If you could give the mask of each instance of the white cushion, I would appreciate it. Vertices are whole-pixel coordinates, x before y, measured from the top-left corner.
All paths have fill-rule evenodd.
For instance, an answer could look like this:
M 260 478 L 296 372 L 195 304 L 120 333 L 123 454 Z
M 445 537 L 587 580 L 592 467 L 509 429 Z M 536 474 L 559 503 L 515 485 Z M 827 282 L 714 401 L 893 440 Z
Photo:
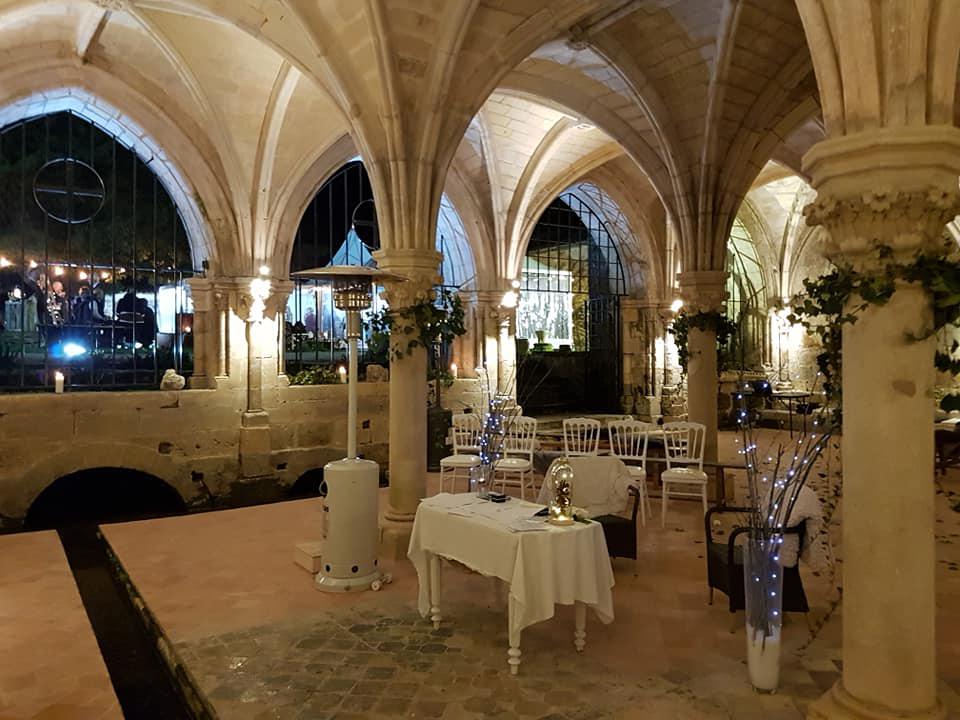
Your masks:
M 629 473 L 633 477 L 646 477 L 647 473 L 645 469 L 641 467 L 637 466 L 629 466 L 628 464 L 627 468 Z
M 669 481 L 695 483 L 707 483 L 708 477 L 705 472 L 692 468 L 674 468 L 663 471 L 661 475 L 661 481 Z
M 525 471 L 531 469 L 531 464 L 528 459 L 515 457 L 506 457 L 496 462 L 495 467 L 499 470 L 506 470 Z
M 481 461 L 480 457 L 476 455 L 453 455 L 442 458 L 440 463 L 442 467 L 475 467 L 480 465 Z

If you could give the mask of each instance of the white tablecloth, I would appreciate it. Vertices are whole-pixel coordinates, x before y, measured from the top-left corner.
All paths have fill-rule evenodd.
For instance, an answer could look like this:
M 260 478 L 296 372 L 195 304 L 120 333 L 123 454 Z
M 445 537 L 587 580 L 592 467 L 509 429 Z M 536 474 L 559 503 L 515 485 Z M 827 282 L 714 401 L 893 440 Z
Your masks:
M 516 634 L 525 627 L 552 618 L 555 604 L 568 605 L 579 602 L 591 607 L 602 622 L 609 623 L 614 619 L 612 600 L 613 574 L 602 528 L 597 522 L 562 527 L 545 524 L 547 531 L 513 532 L 508 525 L 530 518 L 541 506 L 513 499 L 501 504 L 480 500 L 470 493 L 454 494 L 442 493 L 422 501 L 417 512 L 408 552 L 419 577 L 419 611 L 425 618 L 430 612 L 428 554 L 433 554 L 457 561 L 482 574 L 507 581 L 514 609 L 510 631 Z
M 611 456 L 577 456 L 568 459 L 575 476 L 572 485 L 572 501 L 575 506 L 583 509 L 592 517 L 609 514 L 619 514 L 625 511 L 629 495 L 628 488 L 632 480 L 626 465 L 618 458 Z M 545 475 L 537 500 L 542 506 L 552 501 L 553 491 L 550 481 L 552 462 Z

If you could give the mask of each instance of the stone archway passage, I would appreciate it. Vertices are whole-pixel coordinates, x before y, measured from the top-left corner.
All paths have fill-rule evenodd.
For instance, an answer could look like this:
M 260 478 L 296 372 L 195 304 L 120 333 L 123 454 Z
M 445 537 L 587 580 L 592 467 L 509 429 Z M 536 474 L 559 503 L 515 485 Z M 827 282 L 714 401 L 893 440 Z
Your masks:
M 67 525 L 94 525 L 104 522 L 123 521 L 183 513 L 187 507 L 177 491 L 162 480 L 146 473 L 122 468 L 105 467 L 80 471 L 57 479 L 41 492 L 31 505 L 26 515 L 24 527 L 31 530 L 57 528 Z

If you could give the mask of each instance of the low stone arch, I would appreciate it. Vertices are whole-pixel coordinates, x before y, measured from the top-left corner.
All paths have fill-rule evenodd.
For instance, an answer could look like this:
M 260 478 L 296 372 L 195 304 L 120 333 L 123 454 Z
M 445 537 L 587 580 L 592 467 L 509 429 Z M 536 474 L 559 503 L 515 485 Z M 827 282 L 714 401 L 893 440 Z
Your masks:
M 230 271 L 232 262 L 239 257 L 236 247 L 238 235 L 233 211 L 225 188 L 215 168 L 209 164 L 202 149 L 164 110 L 160 104 L 141 94 L 115 77 L 95 66 L 68 60 L 44 58 L 18 65 L 0 76 L 0 128 L 30 118 L 68 110 L 115 137 L 138 156 L 157 177 L 181 214 L 188 237 L 194 267 L 200 269 L 205 259 Z
M 171 486 L 189 506 L 200 494 L 190 477 L 188 470 L 177 465 L 170 456 L 137 445 L 113 442 L 89 442 L 82 445 L 71 445 L 56 453 L 44 457 L 25 469 L 21 475 L 8 484 L 9 492 L 1 501 L 0 514 L 8 518 L 22 519 L 41 492 L 60 478 L 83 471 L 106 467 L 131 470 L 153 476 Z

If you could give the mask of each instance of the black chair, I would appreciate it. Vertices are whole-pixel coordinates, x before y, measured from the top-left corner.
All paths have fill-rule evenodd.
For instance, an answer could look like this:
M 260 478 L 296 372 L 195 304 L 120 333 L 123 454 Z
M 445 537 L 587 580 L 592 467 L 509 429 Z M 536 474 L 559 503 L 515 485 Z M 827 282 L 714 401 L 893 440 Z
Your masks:
M 637 560 L 637 517 L 640 499 L 640 491 L 635 485 L 629 485 L 629 492 L 633 499 L 632 510 L 629 517 L 610 514 L 596 517 L 592 519 L 602 525 L 608 550 L 609 557 L 624 557 Z
M 745 609 L 743 570 L 743 547 L 735 543 L 740 535 L 750 532 L 748 527 L 737 527 L 732 530 L 726 542 L 715 541 L 712 534 L 712 520 L 715 514 L 734 513 L 744 514 L 750 511 L 746 508 L 727 507 L 709 509 L 704 518 L 707 549 L 706 553 L 710 601 L 712 605 L 714 589 L 719 590 L 729 597 L 729 609 L 731 613 Z M 783 611 L 809 613 L 809 607 L 802 583 L 798 565 L 783 568 Z M 800 540 L 798 554 L 802 553 L 806 538 L 806 523 L 802 522 L 797 525 L 784 530 L 784 534 L 799 534 Z

